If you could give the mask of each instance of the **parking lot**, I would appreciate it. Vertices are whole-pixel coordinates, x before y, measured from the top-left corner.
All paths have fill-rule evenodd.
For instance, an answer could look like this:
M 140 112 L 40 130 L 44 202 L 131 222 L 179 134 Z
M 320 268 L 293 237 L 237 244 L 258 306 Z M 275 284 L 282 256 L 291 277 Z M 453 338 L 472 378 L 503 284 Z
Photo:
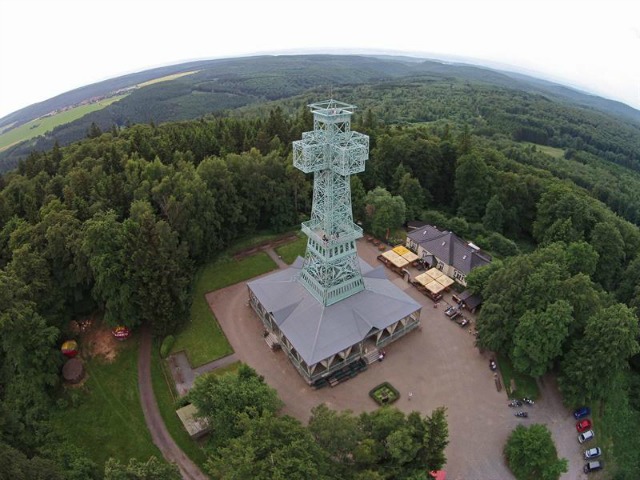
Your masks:
M 208 294 L 207 299 L 238 357 L 258 371 L 278 392 L 285 404 L 284 412 L 307 423 L 312 407 L 324 402 L 331 408 L 340 410 L 349 409 L 356 413 L 374 410 L 377 406 L 368 395 L 369 390 L 383 381 L 388 381 L 400 392 L 401 398 L 393 405 L 406 412 L 416 410 L 427 416 L 435 407 L 446 406 L 449 426 L 450 443 L 446 450 L 448 479 L 452 480 L 465 479 L 493 480 L 513 478 L 503 460 L 502 449 L 509 434 L 517 424 L 545 423 L 552 431 L 559 455 L 569 459 L 570 471 L 561 478 L 569 480 L 588 478 L 582 472 L 581 446 L 577 443 L 575 425 L 570 412 L 563 407 L 553 377 L 544 377 L 541 383 L 541 397 L 533 407 L 528 407 L 529 419 L 519 419 L 513 415 L 514 409 L 508 407 L 505 391 L 497 392 L 487 353 L 482 355 L 474 345 L 475 338 L 469 328 L 462 328 L 444 314 L 445 307 L 451 303 L 451 293 L 446 294 L 435 308 L 433 302 L 396 274 L 387 270 L 388 278 L 423 305 L 421 317 L 422 327 L 387 347 L 385 361 L 373 363 L 369 369 L 355 378 L 331 388 L 313 390 L 302 380 L 283 352 L 270 350 L 262 338 L 262 325 L 248 304 L 247 284 L 242 283 Z M 358 244 L 359 256 L 372 265 L 379 265 L 377 248 L 361 239 Z M 473 329 L 473 316 L 465 311 L 465 317 L 470 318 Z

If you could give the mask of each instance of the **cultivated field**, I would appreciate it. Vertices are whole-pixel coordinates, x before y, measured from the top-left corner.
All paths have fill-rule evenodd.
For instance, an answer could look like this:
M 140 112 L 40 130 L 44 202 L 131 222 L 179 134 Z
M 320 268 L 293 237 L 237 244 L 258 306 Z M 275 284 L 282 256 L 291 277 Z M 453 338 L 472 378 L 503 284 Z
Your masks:
M 92 104 L 79 106 L 65 111 L 49 117 L 37 119 L 0 134 L 0 152 L 20 142 L 42 135 L 56 127 L 73 121 L 82 117 L 87 114 L 101 109 L 125 97 L 126 94 L 109 98 Z
M 198 70 L 192 71 L 173 74 L 151 80 L 141 83 L 136 86 L 143 87 L 162 82 L 174 80 L 181 77 L 193 74 L 198 72 Z

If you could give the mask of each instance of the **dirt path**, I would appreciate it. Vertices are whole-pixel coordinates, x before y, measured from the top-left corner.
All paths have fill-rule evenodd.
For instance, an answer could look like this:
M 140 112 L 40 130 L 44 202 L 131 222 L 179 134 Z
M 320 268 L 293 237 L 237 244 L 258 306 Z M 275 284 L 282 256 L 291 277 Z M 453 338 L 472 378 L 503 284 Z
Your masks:
M 151 362 L 152 340 L 151 332 L 148 328 L 144 327 L 141 332 L 140 346 L 138 366 L 138 380 L 141 405 L 144 413 L 146 423 L 155 444 L 168 462 L 175 463 L 179 468 L 184 480 L 208 480 L 207 476 L 190 460 L 174 441 L 168 431 L 160 414 L 153 390 L 151 379 Z

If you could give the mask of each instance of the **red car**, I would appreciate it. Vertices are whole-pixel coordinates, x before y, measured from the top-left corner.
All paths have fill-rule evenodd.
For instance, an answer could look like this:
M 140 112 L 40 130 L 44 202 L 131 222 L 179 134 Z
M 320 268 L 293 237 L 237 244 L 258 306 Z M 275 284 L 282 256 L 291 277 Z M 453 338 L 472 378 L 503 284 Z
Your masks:
M 580 433 L 584 432 L 592 427 L 592 423 L 589 419 L 585 419 L 576 423 L 576 428 L 579 433 Z

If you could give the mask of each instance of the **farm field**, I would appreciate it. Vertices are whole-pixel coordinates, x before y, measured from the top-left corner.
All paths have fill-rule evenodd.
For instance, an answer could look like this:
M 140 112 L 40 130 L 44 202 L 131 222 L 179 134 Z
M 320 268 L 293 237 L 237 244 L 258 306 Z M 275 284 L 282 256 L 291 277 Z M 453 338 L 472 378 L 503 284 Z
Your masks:
M 42 135 L 56 127 L 76 120 L 91 112 L 99 110 L 127 96 L 126 94 L 109 98 L 92 104 L 79 106 L 59 113 L 50 117 L 42 118 L 37 119 L 0 134 L 0 152 L 20 142 Z
M 194 70 L 196 71 L 183 72 L 165 76 L 154 79 L 141 83 L 136 86 L 143 87 L 151 85 L 162 82 L 174 80 L 181 77 L 193 74 L 198 72 L 198 70 Z

